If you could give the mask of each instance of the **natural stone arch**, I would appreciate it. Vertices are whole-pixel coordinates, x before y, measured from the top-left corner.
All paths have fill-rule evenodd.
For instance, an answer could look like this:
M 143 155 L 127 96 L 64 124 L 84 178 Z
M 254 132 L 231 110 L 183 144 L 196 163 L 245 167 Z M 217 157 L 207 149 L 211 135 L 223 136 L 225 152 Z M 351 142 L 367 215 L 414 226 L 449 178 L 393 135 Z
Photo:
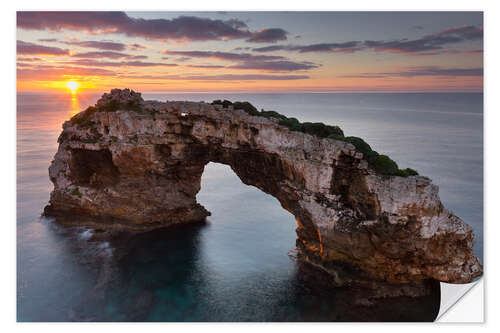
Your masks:
M 143 101 L 135 94 L 125 91 L 114 91 L 97 102 L 98 108 L 86 110 L 64 124 L 59 149 L 48 172 L 55 186 L 45 211 L 47 215 L 81 214 L 94 217 L 92 223 L 100 228 L 144 230 L 176 224 L 203 220 L 209 213 L 196 201 L 204 166 L 211 161 L 229 165 L 244 184 L 255 186 L 278 199 L 282 206 L 297 218 L 297 244 L 303 259 L 329 272 L 338 284 L 360 278 L 399 283 L 432 279 L 449 282 L 469 282 L 481 273 L 481 265 L 472 252 L 473 236 L 471 228 L 441 205 L 437 189 L 428 178 L 419 176 L 401 177 L 379 175 L 369 168 L 365 159 L 351 144 L 292 131 L 271 119 L 252 116 L 241 110 L 226 110 L 204 103 Z M 106 107 L 118 99 L 119 110 Z

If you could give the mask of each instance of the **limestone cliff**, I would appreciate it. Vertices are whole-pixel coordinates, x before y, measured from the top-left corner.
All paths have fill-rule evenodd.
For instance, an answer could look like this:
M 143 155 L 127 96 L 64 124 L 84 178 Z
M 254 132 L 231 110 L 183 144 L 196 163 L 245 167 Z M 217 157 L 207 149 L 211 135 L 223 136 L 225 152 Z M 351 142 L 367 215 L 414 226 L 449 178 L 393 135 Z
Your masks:
M 472 252 L 473 230 L 459 218 L 442 206 L 438 194 L 438 187 L 422 176 L 401 177 L 377 175 L 360 153 L 349 143 L 291 131 L 272 119 L 252 116 L 241 110 L 226 109 L 204 103 L 143 101 L 139 93 L 116 89 L 100 98 L 95 108 L 90 108 L 64 123 L 58 151 L 49 169 L 50 178 L 55 185 L 45 214 L 56 216 L 75 214 L 92 217 L 92 224 L 103 228 L 125 228 L 141 230 L 201 220 L 211 214 L 195 201 L 204 167 L 210 161 L 229 165 L 245 184 L 252 185 L 277 198 L 283 207 L 294 215 L 297 221 L 297 244 L 302 258 L 330 272 L 339 283 L 355 275 L 393 283 L 401 283 L 430 279 L 454 283 L 469 282 L 482 273 L 482 266 Z

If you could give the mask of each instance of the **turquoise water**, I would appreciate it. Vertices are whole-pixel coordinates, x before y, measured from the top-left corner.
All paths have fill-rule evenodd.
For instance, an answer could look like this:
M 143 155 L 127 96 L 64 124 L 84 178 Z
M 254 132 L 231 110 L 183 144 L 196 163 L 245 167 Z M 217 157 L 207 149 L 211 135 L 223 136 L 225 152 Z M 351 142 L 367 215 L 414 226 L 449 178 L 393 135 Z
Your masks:
M 440 297 L 426 300 L 397 299 L 378 303 L 376 307 L 362 307 L 351 289 L 324 290 L 293 257 L 296 224 L 292 216 L 281 208 L 277 200 L 253 187 L 245 186 L 227 166 L 210 163 L 205 169 L 198 199 L 212 214 L 207 224 L 164 230 L 106 241 L 91 241 L 92 230 L 84 228 L 67 228 L 40 216 L 52 189 L 47 168 L 57 148 L 57 140 L 63 120 L 97 101 L 98 95 L 18 94 L 17 256 L 18 294 L 17 315 L 19 321 L 271 321 L 434 320 Z M 411 167 L 432 178 L 440 188 L 442 202 L 474 228 L 477 238 L 475 252 L 482 259 L 482 157 L 482 94 L 258 94 L 254 95 L 216 94 L 144 94 L 145 99 L 210 101 L 214 99 L 248 100 L 259 108 L 272 109 L 304 121 L 320 121 L 341 126 L 346 134 L 363 137 L 379 152 L 387 153 L 403 167 Z

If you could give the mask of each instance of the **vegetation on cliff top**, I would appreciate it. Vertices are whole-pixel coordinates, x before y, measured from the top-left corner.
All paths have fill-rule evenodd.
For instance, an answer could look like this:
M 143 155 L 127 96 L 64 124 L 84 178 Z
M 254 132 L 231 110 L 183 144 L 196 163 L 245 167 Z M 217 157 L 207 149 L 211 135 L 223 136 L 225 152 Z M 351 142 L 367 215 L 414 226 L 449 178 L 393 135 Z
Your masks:
M 395 161 L 386 155 L 382 155 L 372 149 L 370 145 L 361 138 L 352 136 L 345 136 L 341 128 L 337 126 L 333 126 L 318 122 L 314 123 L 308 122 L 301 123 L 295 118 L 286 116 L 274 111 L 267 111 L 263 110 L 259 111 L 249 102 L 231 102 L 227 100 L 216 100 L 211 103 L 213 105 L 221 105 L 225 108 L 232 106 L 234 110 L 242 110 L 253 116 L 278 119 L 278 123 L 288 128 L 292 131 L 297 131 L 323 138 L 338 140 L 350 143 L 355 147 L 357 151 L 363 153 L 364 158 L 366 159 L 370 167 L 380 174 L 406 177 L 416 175 L 419 173 L 411 168 L 400 169 Z
M 91 115 L 97 112 L 115 112 L 119 110 L 130 110 L 138 112 L 142 112 L 140 101 L 138 100 L 129 100 L 121 101 L 114 99 L 110 99 L 104 102 L 102 99 L 94 106 L 90 106 L 82 112 L 72 117 L 70 120 L 71 123 L 80 127 L 92 127 L 93 123 L 90 119 Z M 107 94 L 103 95 L 106 96 Z

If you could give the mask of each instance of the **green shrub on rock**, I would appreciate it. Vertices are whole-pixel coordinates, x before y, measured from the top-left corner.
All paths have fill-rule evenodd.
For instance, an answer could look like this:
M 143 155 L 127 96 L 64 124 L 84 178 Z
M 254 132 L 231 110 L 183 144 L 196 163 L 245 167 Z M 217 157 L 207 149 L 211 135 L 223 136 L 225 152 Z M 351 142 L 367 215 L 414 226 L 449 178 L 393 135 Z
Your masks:
M 385 175 L 395 175 L 398 173 L 399 169 L 397 163 L 391 159 L 391 158 L 386 155 L 379 155 L 375 158 L 374 159 L 372 163 L 371 163 L 373 168 L 379 173 Z
M 280 119 L 279 123 L 278 124 L 286 127 L 293 131 L 300 131 L 301 129 L 301 124 L 297 119 L 292 117 L 293 118 Z
M 357 151 L 363 153 L 364 158 L 370 163 L 368 164 L 373 164 L 379 155 L 376 151 L 372 150 L 371 146 L 362 139 L 358 137 L 350 136 L 348 137 L 329 137 L 331 138 L 339 140 L 350 143 L 354 145 Z
M 78 188 L 76 188 L 71 191 L 71 195 L 75 196 L 79 196 L 77 197 L 82 198 L 82 195 Z
M 74 116 L 70 119 L 71 124 L 76 125 L 81 128 L 90 127 L 94 124 L 90 119 L 91 116 L 96 112 L 98 112 L 97 108 L 90 106 L 87 109 L 82 112 L 81 112 Z
M 403 170 L 399 169 L 395 175 L 405 177 L 411 176 L 415 176 L 419 174 L 418 173 L 416 170 L 409 168 L 407 168 Z
M 215 100 L 210 104 L 215 105 L 221 105 L 225 108 L 226 108 L 231 105 L 233 104 L 233 103 L 227 100 Z
M 250 102 L 231 102 L 227 100 L 216 100 L 211 103 L 213 105 L 221 105 L 225 108 L 232 104 L 234 110 L 242 110 L 253 116 L 269 118 L 273 118 L 278 120 L 278 124 L 286 127 L 292 131 L 300 132 L 312 135 L 317 137 L 343 141 L 351 144 L 355 147 L 356 151 L 361 152 L 368 163 L 368 165 L 378 173 L 383 175 L 400 176 L 405 177 L 418 175 L 418 172 L 409 168 L 403 170 L 398 168 L 398 164 L 386 155 L 381 155 L 370 147 L 362 138 L 350 136 L 345 138 L 344 133 L 340 127 L 328 125 L 318 122 L 306 122 L 302 123 L 295 118 L 289 118 L 275 111 L 267 111 L 263 110 L 259 111 Z
M 316 122 L 315 123 L 309 122 L 305 122 L 301 124 L 301 132 L 323 138 L 326 138 L 330 136 L 335 137 L 343 137 L 344 135 L 343 131 L 337 126 L 325 125 L 324 123 Z
M 373 151 L 370 145 L 363 140 L 362 138 L 351 136 L 347 137 L 345 137 L 341 140 L 352 144 L 355 146 L 356 150 L 366 155 Z
M 251 115 L 259 115 L 259 112 L 251 103 L 247 102 L 241 102 L 237 101 L 232 104 L 235 111 L 236 110 L 243 110 Z
M 98 108 L 99 111 L 106 112 L 115 112 L 119 110 L 129 110 L 138 112 L 142 111 L 140 104 L 136 104 L 136 103 L 130 101 L 125 103 L 119 103 L 119 102 L 115 100 L 111 100 L 106 104 L 100 105 Z

